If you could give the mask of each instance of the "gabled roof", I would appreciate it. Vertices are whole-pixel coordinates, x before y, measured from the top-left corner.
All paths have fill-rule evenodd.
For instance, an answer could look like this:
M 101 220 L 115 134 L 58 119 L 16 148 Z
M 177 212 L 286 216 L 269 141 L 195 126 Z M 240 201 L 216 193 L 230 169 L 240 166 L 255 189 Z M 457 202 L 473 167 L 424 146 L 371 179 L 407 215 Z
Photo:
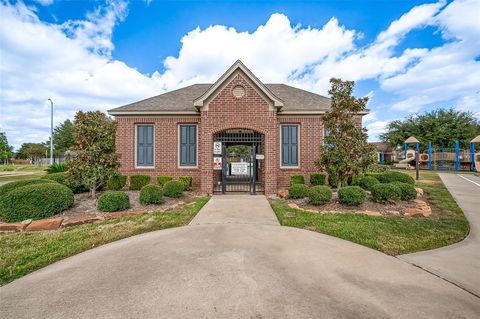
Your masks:
M 331 102 L 329 98 L 322 96 L 318 94 L 283 84 L 263 84 L 239 59 L 213 84 L 195 84 L 136 102 L 115 108 L 108 111 L 110 115 L 136 115 L 140 114 L 144 115 L 165 114 L 179 115 L 184 114 L 198 114 L 205 101 L 216 92 L 218 88 L 238 70 L 244 73 L 272 103 L 277 109 L 279 114 L 321 114 L 330 109 Z
M 240 70 L 271 100 L 273 101 L 275 107 L 280 108 L 284 106 L 283 101 L 273 94 L 239 59 L 238 59 L 209 89 L 196 99 L 194 101 L 194 107 L 201 108 L 206 100 L 217 91 L 217 90 L 223 83 L 229 79 L 229 78 L 235 71 Z

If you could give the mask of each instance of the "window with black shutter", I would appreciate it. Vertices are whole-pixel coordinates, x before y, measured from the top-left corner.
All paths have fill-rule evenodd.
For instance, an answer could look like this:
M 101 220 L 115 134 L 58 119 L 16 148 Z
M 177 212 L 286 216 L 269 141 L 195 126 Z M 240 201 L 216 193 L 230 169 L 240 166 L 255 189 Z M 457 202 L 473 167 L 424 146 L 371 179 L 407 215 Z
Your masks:
M 281 160 L 282 166 L 298 166 L 298 139 L 299 141 L 298 134 L 298 125 L 281 125 Z
M 180 159 L 180 166 L 197 166 L 197 133 L 196 131 L 198 126 L 194 125 L 180 125 L 180 155 L 179 153 Z
M 154 130 L 153 125 L 137 125 L 137 143 L 136 162 L 136 166 L 143 167 L 154 167 Z

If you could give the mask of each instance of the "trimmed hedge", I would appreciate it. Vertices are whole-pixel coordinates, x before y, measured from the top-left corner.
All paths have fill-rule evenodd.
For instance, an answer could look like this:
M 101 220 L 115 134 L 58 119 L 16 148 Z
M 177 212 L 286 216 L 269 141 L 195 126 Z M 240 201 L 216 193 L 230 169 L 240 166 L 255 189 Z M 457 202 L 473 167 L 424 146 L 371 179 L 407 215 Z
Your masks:
M 51 180 L 66 186 L 68 187 L 66 184 L 66 172 L 60 172 L 56 173 L 50 173 L 41 177 L 41 179 L 44 179 Z
M 371 172 L 375 172 L 380 173 L 384 172 L 389 171 L 390 167 L 388 165 L 380 164 L 372 164 L 368 167 L 368 171 Z
M 157 181 L 160 186 L 162 186 L 167 182 L 172 180 L 174 179 L 170 176 L 162 175 L 158 176 L 157 177 Z
M 163 188 L 163 192 L 164 196 L 175 198 L 181 197 L 184 187 L 184 186 L 181 182 L 177 181 L 169 181 L 164 184 Z
M 112 212 L 125 210 L 130 208 L 130 204 L 128 194 L 122 191 L 107 191 L 100 195 L 97 202 L 98 209 L 103 212 Z
M 331 189 L 325 186 L 318 185 L 310 188 L 308 193 L 309 203 L 313 205 L 321 205 L 329 202 L 330 201 L 332 197 L 332 193 Z
M 417 193 L 414 186 L 410 184 L 401 182 L 394 182 L 390 183 L 393 184 L 399 187 L 401 191 L 401 199 L 404 200 L 412 200 L 417 198 Z
M 13 182 L 8 183 L 1 186 L 0 187 L 0 200 L 8 193 L 18 188 L 29 185 L 37 184 L 41 184 L 54 183 L 54 181 L 49 179 L 28 179 L 30 180 L 25 180 Z
M 329 185 L 333 188 L 337 188 L 338 186 L 338 178 L 336 176 L 330 175 L 328 177 L 328 181 Z
M 326 178 L 326 174 L 322 173 L 311 173 L 310 176 L 310 181 L 311 185 L 316 186 L 321 185 L 325 185 Z
M 415 185 L 415 181 L 412 177 L 407 174 L 401 172 L 393 171 L 387 171 L 387 172 L 379 174 L 377 178 L 381 183 L 402 182 L 407 183 L 413 185 Z
M 398 186 L 393 183 L 384 183 L 382 184 L 377 184 L 373 186 L 371 191 L 372 195 L 374 201 L 381 203 L 391 202 L 395 202 L 401 199 L 402 193 L 402 192 L 399 186 Z
M 190 190 L 192 186 L 193 179 L 192 176 L 180 176 L 179 178 L 178 176 L 178 181 L 182 183 L 184 187 L 184 190 Z
M 117 190 L 115 191 L 121 190 L 125 187 L 127 176 L 124 175 L 119 173 L 116 173 L 108 179 L 107 184 L 107 188 L 110 190 Z
M 303 184 L 292 184 L 289 189 L 289 197 L 292 198 L 303 198 L 307 197 L 309 193 L 309 189 L 307 185 Z
M 74 202 L 74 196 L 72 191 L 67 187 L 58 183 L 50 182 L 40 184 L 33 184 L 17 188 L 7 193 L 2 200 L 1 209 L 2 220 L 6 222 L 15 222 L 27 219 L 40 219 L 52 216 L 61 212 L 72 206 Z
M 89 191 L 89 189 L 84 183 L 76 181 L 72 183 L 68 178 L 67 176 L 67 172 L 60 172 L 58 173 L 54 173 L 45 175 L 41 177 L 42 179 L 51 180 L 66 186 L 71 189 L 74 193 L 78 193 L 85 192 Z
M 148 175 L 131 175 L 130 178 L 130 185 L 129 189 L 132 190 L 140 190 L 142 187 L 147 185 L 150 184 L 151 180 L 150 176 Z
M 365 192 L 361 187 L 357 186 L 345 186 L 340 189 L 338 193 L 339 199 L 340 202 L 352 206 L 356 206 L 361 205 L 365 202 L 366 198 L 366 194 Z
M 359 185 L 362 189 L 369 190 L 370 192 L 372 186 L 380 183 L 377 179 L 371 176 L 364 176 L 358 180 L 358 187 Z
M 142 205 L 154 204 L 158 204 L 162 203 L 162 189 L 159 185 L 150 184 L 145 186 L 140 190 L 140 193 L 139 200 Z
M 305 180 L 303 175 L 291 175 L 290 178 L 290 185 L 299 184 L 305 184 Z

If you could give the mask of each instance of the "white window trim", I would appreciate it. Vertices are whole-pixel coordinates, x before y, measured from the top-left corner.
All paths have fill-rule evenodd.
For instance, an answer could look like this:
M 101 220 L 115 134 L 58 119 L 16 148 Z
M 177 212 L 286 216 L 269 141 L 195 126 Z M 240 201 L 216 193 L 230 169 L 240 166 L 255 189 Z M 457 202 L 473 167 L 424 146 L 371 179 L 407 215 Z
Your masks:
M 179 123 L 177 126 L 177 168 L 180 169 L 197 169 L 198 167 L 198 155 L 199 151 L 198 128 L 198 124 L 196 123 Z M 180 147 L 181 142 L 180 137 L 181 131 L 180 127 L 183 126 L 192 126 L 193 124 L 196 128 L 196 165 L 191 166 L 191 165 L 187 166 L 183 165 L 183 167 L 180 162 L 181 160 L 180 153 L 181 145 Z
M 279 152 L 280 168 L 283 169 L 300 169 L 301 167 L 301 125 L 296 123 L 281 123 L 280 126 L 279 131 L 280 129 L 279 137 L 280 135 L 279 144 Z M 297 132 L 298 142 L 297 140 L 298 148 L 297 147 L 298 155 L 297 153 L 298 160 L 298 165 L 296 166 L 286 166 L 282 165 L 282 126 L 285 126 L 283 125 L 290 126 L 297 126 Z
M 155 124 L 149 123 L 142 123 L 140 124 L 135 124 L 135 136 L 134 149 L 135 147 L 134 155 L 135 169 L 155 169 L 155 165 L 156 165 L 155 161 L 156 145 L 156 139 L 155 132 L 156 134 Z M 138 159 L 137 155 L 138 149 L 137 141 L 138 129 L 139 126 L 152 126 L 153 128 L 153 165 L 151 166 L 141 166 L 137 165 L 137 161 Z

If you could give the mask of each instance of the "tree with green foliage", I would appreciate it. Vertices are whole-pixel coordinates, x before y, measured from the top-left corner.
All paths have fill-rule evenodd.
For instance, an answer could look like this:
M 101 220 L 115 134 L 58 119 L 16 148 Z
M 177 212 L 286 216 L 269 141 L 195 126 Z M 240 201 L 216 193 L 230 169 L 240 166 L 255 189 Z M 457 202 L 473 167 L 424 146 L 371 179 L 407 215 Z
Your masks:
M 61 124 L 57 126 L 54 130 L 53 139 L 54 149 L 54 153 L 61 156 L 68 150 L 72 147 L 75 141 L 75 133 L 74 135 L 75 129 L 73 123 L 68 119 Z
M 339 187 L 347 185 L 347 180 L 354 175 L 364 171 L 369 165 L 375 162 L 374 151 L 374 147 L 367 142 L 367 133 L 365 129 L 358 125 L 355 119 L 358 113 L 365 111 L 369 97 L 357 98 L 352 95 L 354 87 L 354 81 L 343 81 L 340 79 L 333 78 L 330 80 L 331 86 L 329 92 L 331 99 L 331 109 L 327 112 L 323 118 L 324 128 L 329 134 L 324 137 L 324 143 L 321 149 L 321 157 L 317 162 L 321 169 L 325 170 L 330 176 L 337 179 Z
M 18 151 L 16 152 L 15 157 L 18 159 L 28 159 L 34 162 L 38 159 L 41 158 L 45 158 L 47 155 L 48 151 L 48 147 L 43 143 L 23 143 Z
M 425 113 L 413 115 L 403 120 L 397 120 L 390 122 L 387 126 L 387 131 L 380 135 L 380 139 L 392 146 L 401 146 L 408 137 L 413 136 L 417 138 L 420 142 L 420 146 L 422 150 L 426 150 L 429 140 L 434 146 L 441 147 L 453 147 L 455 140 L 459 140 L 461 148 L 468 148 L 471 140 L 478 135 L 480 135 L 480 121 L 472 114 L 474 113 L 457 111 L 453 109 L 440 109 Z
M 114 174 L 119 165 L 118 157 L 115 146 L 115 140 L 116 122 L 109 118 L 103 113 L 99 111 L 85 112 L 80 111 L 76 114 L 74 122 L 75 132 L 75 142 L 72 149 L 75 154 L 74 159 L 69 162 L 69 169 L 67 174 L 67 178 L 71 183 L 81 182 L 88 186 L 92 197 L 95 198 L 97 189 L 106 183 L 110 176 Z
M 7 163 L 8 159 L 12 157 L 13 155 L 13 147 L 8 144 L 8 142 L 7 137 L 5 132 L 0 132 L 0 163 Z

